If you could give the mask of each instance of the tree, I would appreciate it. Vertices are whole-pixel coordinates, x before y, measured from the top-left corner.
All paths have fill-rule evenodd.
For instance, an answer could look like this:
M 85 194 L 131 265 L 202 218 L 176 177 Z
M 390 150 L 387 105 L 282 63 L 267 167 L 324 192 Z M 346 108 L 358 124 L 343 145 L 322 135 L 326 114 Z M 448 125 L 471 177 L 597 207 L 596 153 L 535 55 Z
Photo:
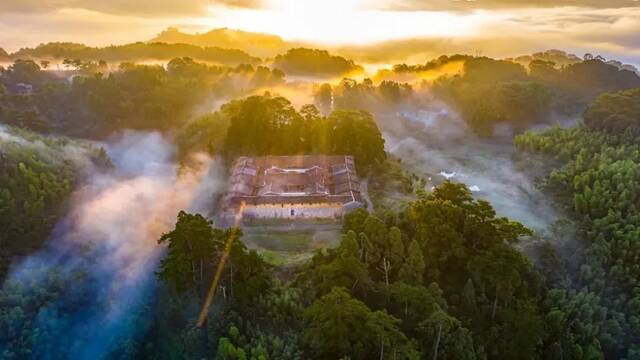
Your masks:
M 287 73 L 301 75 L 324 76 L 328 75 L 339 76 L 349 73 L 362 72 L 363 68 L 352 61 L 339 56 L 335 56 L 324 50 L 311 49 L 305 48 L 291 48 L 284 54 L 276 56 L 274 63 L 275 67 Z
M 242 234 L 240 230 L 231 228 L 223 231 L 216 230 L 221 238 L 231 243 L 231 247 L 229 259 L 226 268 L 226 274 L 220 284 L 226 284 L 226 291 L 228 295 L 241 305 L 247 305 L 253 302 L 268 291 L 272 284 L 273 279 L 271 275 L 271 270 L 259 254 L 254 250 L 248 250 L 240 238 Z
M 332 111 L 333 107 L 333 93 L 331 85 L 327 83 L 323 83 L 315 93 L 314 96 L 314 101 L 323 115 L 328 115 Z
M 494 320 L 500 299 L 504 302 L 509 301 L 515 292 L 526 287 L 524 279 L 524 275 L 529 271 L 530 265 L 523 255 L 506 245 L 497 245 L 480 253 L 471 260 L 468 266 L 476 284 L 480 287 L 487 296 L 493 298 L 493 303 L 491 313 L 491 320 Z
M 364 231 L 364 224 L 370 214 L 364 209 L 360 208 L 345 215 L 343 222 L 343 228 L 345 232 L 354 231 L 357 235 Z
M 335 255 L 332 260 L 315 268 L 312 275 L 314 280 L 313 285 L 313 290 L 320 294 L 325 294 L 335 287 L 344 287 L 350 289 L 364 289 L 368 286 L 369 280 L 366 264 L 361 261 L 358 242 L 354 232 L 349 232 L 342 236 L 341 246 L 336 250 Z
M 388 286 L 380 287 L 387 300 L 385 308 L 389 310 L 392 314 L 402 320 L 402 327 L 405 332 L 412 336 L 416 335 L 419 323 L 431 315 L 437 309 L 447 309 L 447 302 L 442 296 L 442 291 L 436 283 L 432 283 L 429 287 L 409 285 L 401 282 L 396 282 Z
M 398 276 L 401 281 L 414 285 L 422 284 L 423 280 L 423 276 L 426 267 L 423 255 L 423 252 L 418 242 L 414 238 L 411 242 L 408 249 L 406 259 L 399 272 Z
M 425 358 L 434 359 L 475 359 L 475 355 L 473 345 L 473 341 L 468 330 L 462 327 L 460 322 L 456 318 L 449 315 L 436 305 L 433 312 L 423 321 L 419 324 L 420 340 L 423 347 L 423 353 L 430 354 Z
M 161 262 L 158 277 L 172 286 L 179 292 L 192 291 L 198 289 L 202 292 L 205 267 L 214 257 L 216 250 L 220 250 L 223 245 L 223 240 L 216 237 L 209 221 L 199 214 L 191 214 L 181 211 L 178 216 L 174 230 L 162 235 L 158 243 L 168 243 L 168 250 L 167 255 Z
M 337 359 L 347 355 L 355 359 L 385 358 L 394 359 L 394 353 L 397 358 L 417 359 L 419 356 L 412 344 L 398 328 L 399 320 L 381 311 L 372 312 L 365 304 L 354 298 L 343 288 L 333 288 L 330 292 L 317 300 L 305 310 L 304 317 L 306 325 L 304 337 L 305 341 L 317 357 Z
M 614 134 L 623 134 L 627 131 L 636 136 L 640 135 L 640 88 L 613 93 L 606 93 L 599 96 L 584 112 L 584 117 L 585 125 L 592 129 L 605 131 Z
M 497 354 L 506 359 L 537 359 L 536 348 L 542 344 L 546 335 L 543 320 L 533 299 L 515 301 L 515 305 L 507 307 L 500 316 L 501 327 L 500 334 L 491 342 L 493 349 L 498 349 Z

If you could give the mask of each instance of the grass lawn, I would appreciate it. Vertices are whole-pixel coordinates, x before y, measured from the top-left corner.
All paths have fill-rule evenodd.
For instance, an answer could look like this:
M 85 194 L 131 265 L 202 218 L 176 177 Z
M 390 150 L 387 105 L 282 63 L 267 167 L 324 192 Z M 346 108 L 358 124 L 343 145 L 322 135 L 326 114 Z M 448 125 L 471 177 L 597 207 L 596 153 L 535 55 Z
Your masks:
M 339 230 L 321 230 L 315 231 L 311 230 L 289 231 L 261 231 L 254 228 L 249 231 L 245 231 L 243 241 L 249 248 L 257 250 L 267 262 L 277 266 L 284 266 L 303 263 L 311 257 L 314 250 L 324 248 L 336 247 L 339 242 L 340 236 Z
M 271 233 L 258 233 L 245 235 L 245 241 L 249 242 L 260 248 L 275 251 L 299 252 L 308 250 L 314 234 L 308 233 L 291 233 L 283 232 L 279 233 L 273 232 Z

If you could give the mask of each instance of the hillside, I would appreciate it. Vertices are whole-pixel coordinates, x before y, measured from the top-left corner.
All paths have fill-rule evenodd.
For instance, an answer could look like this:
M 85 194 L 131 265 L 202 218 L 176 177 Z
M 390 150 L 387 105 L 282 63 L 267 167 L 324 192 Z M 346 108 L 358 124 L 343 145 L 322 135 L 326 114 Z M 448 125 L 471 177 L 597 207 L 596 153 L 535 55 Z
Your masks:
M 9 54 L 2 48 L 0 48 L 0 61 L 10 60 L 9 59 Z
M 271 57 L 296 45 L 285 41 L 278 36 L 274 35 L 250 32 L 224 28 L 214 29 L 205 33 L 199 33 L 191 34 L 183 32 L 174 27 L 169 27 L 148 42 L 161 42 L 169 44 L 187 44 L 208 47 L 237 48 L 255 56 L 266 57 Z
M 220 48 L 221 47 L 204 47 L 186 44 L 145 43 L 139 42 L 122 45 L 102 47 L 92 47 L 82 44 L 67 42 L 53 42 L 42 44 L 34 48 L 22 48 L 9 56 L 13 59 L 53 59 L 57 60 L 70 59 L 76 59 L 86 61 L 94 61 L 103 60 L 109 62 L 133 62 L 147 60 L 168 60 L 178 57 L 189 57 L 197 60 L 217 63 L 225 65 L 254 64 L 260 63 L 260 59 L 252 56 L 241 50 Z
M 343 57 L 330 54 L 328 51 L 315 49 L 301 48 L 289 49 L 285 54 L 278 55 L 274 61 L 274 67 L 283 71 L 288 74 L 298 75 L 319 76 L 350 76 L 354 74 L 362 73 L 364 70 L 362 66 L 358 65 L 352 60 Z

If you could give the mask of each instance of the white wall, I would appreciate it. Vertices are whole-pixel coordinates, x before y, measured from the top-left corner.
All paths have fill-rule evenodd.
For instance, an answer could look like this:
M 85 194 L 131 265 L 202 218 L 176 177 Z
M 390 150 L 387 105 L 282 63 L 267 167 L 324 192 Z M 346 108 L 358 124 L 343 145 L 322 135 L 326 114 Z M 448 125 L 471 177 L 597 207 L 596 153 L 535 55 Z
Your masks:
M 243 212 L 244 216 L 248 217 L 265 218 L 330 218 L 341 217 L 343 213 L 343 209 L 341 204 L 311 204 L 307 205 L 295 204 L 284 204 L 283 206 L 277 205 L 273 205 L 245 206 Z M 290 214 L 293 209 L 293 215 Z

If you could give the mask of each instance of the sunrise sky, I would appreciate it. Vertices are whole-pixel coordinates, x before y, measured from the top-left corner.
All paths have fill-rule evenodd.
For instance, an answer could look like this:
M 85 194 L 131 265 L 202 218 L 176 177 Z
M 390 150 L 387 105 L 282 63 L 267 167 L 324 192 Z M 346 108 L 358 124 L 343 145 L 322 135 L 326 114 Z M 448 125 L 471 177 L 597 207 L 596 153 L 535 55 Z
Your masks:
M 287 40 L 299 40 L 331 46 L 362 45 L 385 41 L 414 38 L 452 41 L 468 51 L 481 51 L 488 55 L 506 56 L 553 48 L 561 48 L 581 54 L 588 51 L 616 58 L 636 64 L 640 63 L 640 0 L 417 0 L 395 1 L 369 0 L 326 0 L 318 1 L 286 0 L 184 0 L 180 1 L 170 0 L 0 0 L 0 46 L 9 51 L 50 41 L 71 41 L 94 45 L 106 45 L 148 40 L 168 26 L 175 26 L 186 32 L 203 32 L 214 28 L 223 27 L 276 34 Z

